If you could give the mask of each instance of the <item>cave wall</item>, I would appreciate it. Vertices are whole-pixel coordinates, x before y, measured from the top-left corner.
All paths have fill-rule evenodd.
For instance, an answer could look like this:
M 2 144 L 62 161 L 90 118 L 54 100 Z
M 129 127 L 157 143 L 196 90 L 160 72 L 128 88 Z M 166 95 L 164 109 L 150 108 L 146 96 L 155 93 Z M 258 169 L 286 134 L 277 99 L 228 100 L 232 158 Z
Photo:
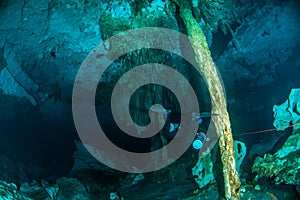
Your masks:
M 19 130 L 13 132 L 15 137 L 22 133 L 22 127 L 26 127 L 30 130 L 25 132 L 29 138 L 39 132 L 43 132 L 49 137 L 53 131 L 59 132 L 61 125 L 67 123 L 68 127 L 72 127 L 71 104 L 72 87 L 77 72 L 84 59 L 92 49 L 105 39 L 122 31 L 138 27 L 155 26 L 168 28 L 185 32 L 174 5 L 168 1 L 159 0 L 151 1 L 88 1 L 84 0 L 70 1 L 66 0 L 24 1 L 19 0 L 13 1 L 7 0 L 0 3 L 0 119 L 5 121 L 10 119 L 16 127 L 24 117 L 34 120 L 44 118 L 43 124 L 48 118 L 55 122 L 57 129 L 48 132 L 46 124 L 32 135 L 30 129 L 35 125 L 25 123 L 19 126 Z M 297 11 L 296 0 L 288 1 L 266 1 L 262 2 L 242 1 L 217 1 L 213 4 L 205 1 L 193 1 L 193 12 L 205 34 L 225 85 L 230 114 L 232 121 L 234 133 L 239 133 L 245 130 L 256 130 L 272 124 L 272 106 L 286 97 L 292 87 L 299 85 L 299 80 L 294 75 L 298 73 L 299 67 L 299 15 Z M 197 80 L 191 72 L 187 70 L 184 61 L 166 53 L 154 52 L 149 57 L 149 52 L 142 51 L 131 53 L 116 61 L 102 80 L 98 88 L 97 99 L 100 114 L 108 111 L 110 94 L 114 81 L 126 71 L 136 65 L 153 61 L 161 62 L 173 66 L 187 77 L 195 86 L 200 88 L 198 96 L 206 96 L 202 101 L 205 111 L 209 111 L 207 93 L 201 94 L 206 89 L 202 82 Z M 148 104 L 155 98 L 162 102 L 162 96 L 173 98 L 166 90 L 156 89 L 156 97 L 149 93 Z M 132 106 L 136 109 L 149 109 L 145 105 L 146 97 L 140 94 Z M 71 137 L 67 141 L 73 144 L 76 132 L 73 126 Z M 147 118 L 139 112 L 135 112 L 136 119 Z M 9 128 L 2 135 L 5 142 L 5 135 L 10 133 Z M 107 121 L 108 127 L 112 122 Z M 26 151 L 26 144 L 22 150 Z M 11 123 L 2 123 L 7 125 Z

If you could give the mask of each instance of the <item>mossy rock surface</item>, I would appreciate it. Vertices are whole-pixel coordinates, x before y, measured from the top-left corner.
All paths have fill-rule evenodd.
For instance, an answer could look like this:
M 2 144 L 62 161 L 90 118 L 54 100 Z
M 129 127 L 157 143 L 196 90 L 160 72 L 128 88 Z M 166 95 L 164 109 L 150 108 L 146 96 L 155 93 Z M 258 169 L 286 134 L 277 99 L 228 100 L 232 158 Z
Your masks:
M 266 154 L 263 158 L 257 157 L 252 168 L 253 172 L 257 173 L 256 180 L 263 177 L 267 177 L 271 178 L 274 177 L 275 183 L 280 184 L 280 183 L 291 184 L 295 185 L 300 183 L 300 133 L 299 129 L 293 133 L 287 140 L 283 146 L 274 154 Z

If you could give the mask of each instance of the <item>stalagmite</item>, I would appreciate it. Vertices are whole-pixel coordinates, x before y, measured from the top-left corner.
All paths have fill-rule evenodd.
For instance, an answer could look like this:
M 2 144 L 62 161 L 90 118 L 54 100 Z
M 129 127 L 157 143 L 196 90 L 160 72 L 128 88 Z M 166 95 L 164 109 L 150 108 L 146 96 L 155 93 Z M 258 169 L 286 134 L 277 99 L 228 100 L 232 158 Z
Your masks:
M 180 15 L 183 20 L 185 25 L 187 29 L 188 35 L 191 40 L 192 47 L 195 53 L 195 59 L 198 65 L 200 71 L 208 87 L 212 102 L 212 113 L 219 113 L 215 116 L 212 116 L 212 120 L 216 128 L 217 133 L 219 136 L 219 143 L 222 163 L 223 165 L 223 172 L 225 192 L 225 198 L 232 200 L 240 199 L 240 182 L 238 174 L 236 168 L 235 159 L 235 155 L 233 147 L 233 139 L 232 135 L 230 122 L 229 117 L 227 110 L 225 95 L 221 82 L 218 75 L 217 69 L 212 59 L 210 51 L 204 35 L 202 31 L 194 17 L 193 18 L 190 2 L 187 0 L 171 0 L 179 6 L 180 10 Z

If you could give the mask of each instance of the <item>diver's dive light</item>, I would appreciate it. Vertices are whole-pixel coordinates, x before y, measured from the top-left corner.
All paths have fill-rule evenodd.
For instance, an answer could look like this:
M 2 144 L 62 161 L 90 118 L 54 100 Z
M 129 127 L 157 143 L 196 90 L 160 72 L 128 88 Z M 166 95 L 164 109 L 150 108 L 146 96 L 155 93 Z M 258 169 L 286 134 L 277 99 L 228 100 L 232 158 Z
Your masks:
M 197 150 L 201 149 L 203 145 L 203 142 L 205 138 L 205 134 L 202 132 L 198 132 L 200 133 L 197 133 L 193 142 L 193 148 Z

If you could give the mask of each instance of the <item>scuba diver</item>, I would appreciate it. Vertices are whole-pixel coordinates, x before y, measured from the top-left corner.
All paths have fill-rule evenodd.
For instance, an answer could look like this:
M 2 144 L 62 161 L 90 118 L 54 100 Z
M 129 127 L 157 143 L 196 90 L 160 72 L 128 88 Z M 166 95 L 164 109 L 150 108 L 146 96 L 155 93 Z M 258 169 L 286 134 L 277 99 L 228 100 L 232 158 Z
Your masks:
M 180 116 L 179 113 L 172 113 L 172 107 L 168 104 L 166 104 L 162 106 L 164 107 L 157 107 L 153 106 L 151 107 L 149 106 L 152 111 L 157 112 L 162 112 L 167 114 L 166 125 L 163 131 L 162 130 L 162 135 L 169 140 L 169 141 L 173 139 L 177 133 L 180 127 Z M 197 120 L 199 126 L 197 132 L 195 133 L 195 137 L 193 141 L 192 145 L 195 150 L 200 150 L 203 146 L 203 142 L 205 141 L 206 137 L 206 132 L 205 127 L 207 126 L 202 123 L 207 120 L 204 119 L 207 118 L 211 118 L 211 117 L 219 114 L 213 114 L 215 113 L 206 112 L 202 112 L 200 113 L 193 113 L 192 116 L 192 120 Z M 166 107 L 167 109 L 164 108 Z
M 204 120 L 204 118 L 209 118 L 213 116 L 214 116 L 218 115 L 213 113 L 207 112 L 201 112 L 200 114 L 194 113 L 193 114 L 193 120 L 198 120 L 199 127 L 197 132 L 195 136 L 195 138 L 193 142 L 193 148 L 197 150 L 199 150 L 203 147 L 203 143 L 206 138 L 206 134 L 202 127 L 200 126 Z
M 199 114 L 193 113 L 193 120 L 197 120 L 199 125 L 198 131 L 196 132 L 194 140 L 192 144 L 192 145 L 195 150 L 199 150 L 203 147 L 203 143 L 206 137 L 206 131 L 204 131 L 203 127 L 200 126 L 204 120 L 204 118 L 209 118 L 212 116 L 218 115 L 207 112 L 203 112 Z M 176 134 L 180 127 L 180 124 L 170 122 L 170 118 L 169 114 L 171 113 L 171 110 L 168 114 L 167 123 L 169 123 L 169 131 L 167 137 L 168 139 L 172 139 Z

